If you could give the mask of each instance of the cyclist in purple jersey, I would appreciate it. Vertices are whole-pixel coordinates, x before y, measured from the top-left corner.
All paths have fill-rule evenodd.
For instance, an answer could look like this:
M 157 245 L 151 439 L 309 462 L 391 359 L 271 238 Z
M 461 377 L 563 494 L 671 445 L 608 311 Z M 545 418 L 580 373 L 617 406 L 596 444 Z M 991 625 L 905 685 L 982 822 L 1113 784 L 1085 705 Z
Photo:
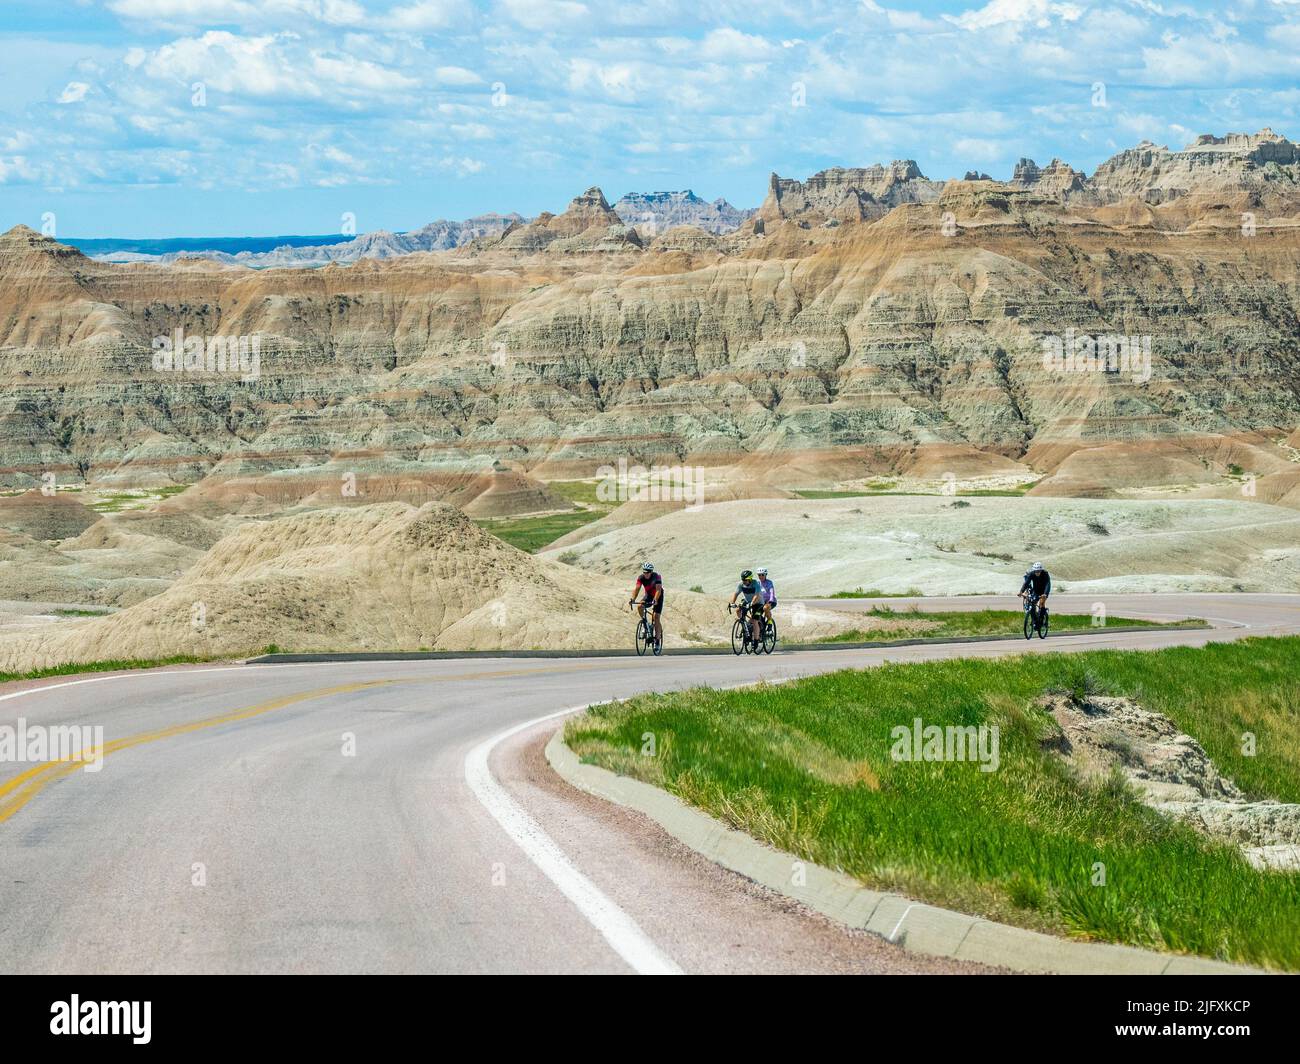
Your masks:
M 761 591 L 764 621 L 765 622 L 771 619 L 772 611 L 777 605 L 777 598 L 774 583 L 768 578 L 768 568 L 760 567 L 756 574 Z

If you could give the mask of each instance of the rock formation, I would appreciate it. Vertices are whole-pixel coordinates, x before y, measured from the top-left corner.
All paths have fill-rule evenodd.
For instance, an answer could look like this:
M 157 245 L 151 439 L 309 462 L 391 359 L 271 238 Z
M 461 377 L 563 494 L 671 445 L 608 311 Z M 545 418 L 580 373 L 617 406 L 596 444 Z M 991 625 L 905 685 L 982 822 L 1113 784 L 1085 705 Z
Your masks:
M 929 202 L 937 198 L 944 183 L 926 179 L 913 160 L 903 160 L 886 166 L 880 165 L 857 169 L 837 168 L 822 171 L 803 181 L 783 178 L 774 173 L 770 176 L 768 196 L 758 210 L 758 217 L 769 223 L 785 219 L 793 219 L 808 224 L 818 224 L 830 219 L 842 222 L 879 218 L 901 204 Z
M 620 198 L 614 205 L 614 210 L 625 223 L 634 227 L 644 235 L 656 236 L 678 226 L 690 226 L 718 236 L 733 231 L 756 212 L 752 209 L 739 210 L 722 198 L 709 202 L 698 197 L 690 190 L 676 192 L 630 193 Z
M 501 467 L 542 480 L 587 475 L 616 458 L 731 467 L 775 487 L 824 486 L 945 464 L 964 477 L 972 466 L 1046 478 L 1034 491 L 1104 496 L 1169 484 L 1294 505 L 1300 422 L 1300 203 L 1294 145 L 1269 132 L 1212 139 L 1173 154 L 1147 145 L 1119 155 L 1073 192 L 1080 175 L 1063 164 L 1019 168 L 1017 182 L 931 182 L 911 163 L 824 171 L 803 182 L 774 177 L 761 213 L 728 235 L 679 226 L 645 240 L 592 188 L 565 209 L 445 251 L 305 269 L 258 270 L 203 261 L 117 266 L 93 261 L 22 226 L 0 236 L 0 488 L 30 489 L 48 472 L 63 486 L 191 483 L 204 477 L 282 477 L 275 490 L 300 500 L 349 473 L 377 492 L 406 483 L 412 503 L 441 498 L 447 477 Z M 1236 195 L 1257 200 L 1249 233 L 1226 203 Z M 1256 477 L 1259 496 L 1243 496 L 1245 476 Z
M 1167 717 L 1123 697 L 1087 696 L 1079 700 L 1055 693 L 1038 701 L 1060 731 L 1047 744 L 1082 780 L 1102 785 L 1116 773 L 1130 786 L 1143 803 L 1209 837 L 1238 845 L 1247 859 L 1258 868 L 1292 872 L 1300 870 L 1300 804 L 1248 800 L 1233 781 L 1223 776 L 1200 744 Z

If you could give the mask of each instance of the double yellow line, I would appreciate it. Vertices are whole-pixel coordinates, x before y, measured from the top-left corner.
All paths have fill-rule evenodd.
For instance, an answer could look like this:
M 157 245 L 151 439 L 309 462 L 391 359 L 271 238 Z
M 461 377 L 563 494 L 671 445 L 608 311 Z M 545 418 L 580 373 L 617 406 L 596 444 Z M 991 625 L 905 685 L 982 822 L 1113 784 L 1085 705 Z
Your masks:
M 185 724 L 181 724 L 105 743 L 100 756 L 175 736 L 252 718 L 303 701 L 401 682 L 396 680 L 380 680 L 343 685 L 290 695 L 220 715 Z M 40 764 L 0 784 L 0 823 L 7 821 L 48 785 L 85 767 L 85 760 L 62 759 Z

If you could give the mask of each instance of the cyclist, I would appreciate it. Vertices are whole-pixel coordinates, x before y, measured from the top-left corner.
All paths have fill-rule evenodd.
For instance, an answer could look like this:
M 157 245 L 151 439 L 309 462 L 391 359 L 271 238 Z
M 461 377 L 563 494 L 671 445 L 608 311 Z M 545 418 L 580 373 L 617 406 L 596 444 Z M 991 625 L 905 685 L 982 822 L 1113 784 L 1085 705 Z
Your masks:
M 752 570 L 746 569 L 741 572 L 740 581 L 729 602 L 728 611 L 740 600 L 738 616 L 743 622 L 747 615 L 751 623 L 754 641 L 761 644 L 763 631 L 762 586 L 754 577 Z
M 664 602 L 664 588 L 661 576 L 656 572 L 652 563 L 647 561 L 642 564 L 642 572 L 638 577 L 634 586 L 633 596 L 628 606 L 636 605 L 638 593 L 645 592 L 637 610 L 644 620 L 647 605 L 651 607 L 656 642 L 662 644 L 663 637 L 661 618 Z
M 761 567 L 755 572 L 761 589 L 764 620 L 764 627 L 767 621 L 771 619 L 772 611 L 777 607 L 777 598 L 774 583 L 769 579 L 767 567 Z
M 1049 572 L 1043 566 L 1041 562 L 1035 561 L 1031 566 L 1029 571 L 1025 573 L 1019 596 L 1024 600 L 1028 594 L 1028 601 L 1031 607 L 1040 610 L 1045 610 L 1047 602 L 1051 589 L 1051 580 Z

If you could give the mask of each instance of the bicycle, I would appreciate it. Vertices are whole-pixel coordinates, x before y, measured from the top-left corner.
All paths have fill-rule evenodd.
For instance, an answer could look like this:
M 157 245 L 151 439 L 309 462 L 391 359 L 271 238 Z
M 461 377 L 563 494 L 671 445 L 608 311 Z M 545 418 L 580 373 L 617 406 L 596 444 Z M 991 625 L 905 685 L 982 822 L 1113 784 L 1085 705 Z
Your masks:
M 738 603 L 729 606 L 729 610 L 735 610 L 737 614 L 732 631 L 732 645 L 733 653 L 738 656 L 747 653 L 759 654 L 765 652 L 770 654 L 775 647 L 776 641 L 776 629 L 773 621 L 767 620 L 762 637 L 756 641 L 752 633 L 752 617 L 748 616 L 749 607 Z
M 656 637 L 652 612 L 648 605 L 645 614 L 638 619 L 635 634 L 635 645 L 638 656 L 643 656 L 649 648 L 655 657 L 660 656 L 662 652 L 662 641 Z M 635 609 L 636 603 L 629 603 L 629 609 Z
M 1025 640 L 1031 639 L 1036 632 L 1041 640 L 1047 637 L 1049 625 L 1048 610 L 1046 605 L 1039 606 L 1039 597 L 1028 592 L 1024 597 L 1024 609 L 1023 632 Z

